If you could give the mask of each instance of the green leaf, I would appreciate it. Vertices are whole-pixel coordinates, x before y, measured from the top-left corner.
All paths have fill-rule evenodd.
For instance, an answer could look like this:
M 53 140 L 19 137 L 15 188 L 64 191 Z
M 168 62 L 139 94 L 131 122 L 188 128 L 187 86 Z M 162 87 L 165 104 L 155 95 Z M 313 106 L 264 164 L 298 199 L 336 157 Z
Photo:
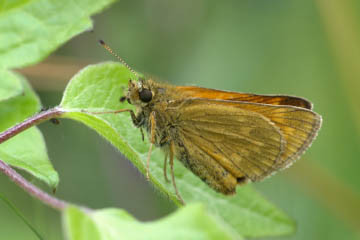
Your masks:
M 121 151 L 141 172 L 145 173 L 146 158 L 149 147 L 148 140 L 142 141 L 139 129 L 135 128 L 128 113 L 92 115 L 80 111 L 85 110 L 89 112 L 115 110 L 132 107 L 128 103 L 119 103 L 119 98 L 124 94 L 129 78 L 135 77 L 129 70 L 120 64 L 114 63 L 106 63 L 87 67 L 75 76 L 67 87 L 60 106 L 67 111 L 65 116 L 82 122 L 97 131 Z M 241 235 L 253 237 L 282 235 L 292 233 L 295 227 L 292 220 L 253 190 L 251 186 L 238 187 L 236 196 L 229 197 L 215 192 L 183 166 L 179 161 L 175 161 L 175 174 L 177 185 L 182 196 L 187 203 L 196 202 L 206 203 L 209 211 L 219 216 L 230 226 Z M 150 164 L 150 180 L 158 189 L 176 203 L 179 204 L 171 184 L 165 182 L 163 175 L 163 163 L 164 157 L 160 149 L 155 149 L 152 154 Z
M 9 71 L 4 70 L 0 70 L 0 102 L 21 94 L 23 90 L 21 82 L 18 78 L 17 75 Z
M 133 240 L 148 239 L 170 239 L 174 240 L 179 239 L 216 240 L 221 239 L 225 240 L 229 239 L 242 239 L 237 236 L 215 217 L 209 214 L 201 204 L 192 204 L 180 209 L 176 212 L 164 218 L 157 221 L 145 223 L 139 222 L 125 211 L 118 209 L 108 209 L 100 210 L 90 213 L 84 213 L 79 209 L 74 207 L 70 207 L 65 211 L 64 218 L 65 228 L 67 232 L 69 240 L 106 240 L 129 239 Z
M 42 134 L 35 126 L 0 144 L 0 159 L 13 166 L 23 169 L 48 184 L 52 189 L 56 188 L 59 180 L 57 172 L 53 168 L 47 154 L 45 143 Z M 20 75 L 16 75 L 22 84 L 23 92 L 20 96 L 14 97 L 6 101 L 0 102 L 0 131 L 3 131 L 11 127 L 29 117 L 39 111 L 41 106 L 38 98 L 26 81 Z
M 89 16 L 98 12 L 116 0 L 42 0 L 41 0 L 19 0 L 15 1 L 0 1 L 0 68 L 11 68 L 24 66 L 38 62 L 44 58 L 61 45 L 76 35 L 93 26 Z

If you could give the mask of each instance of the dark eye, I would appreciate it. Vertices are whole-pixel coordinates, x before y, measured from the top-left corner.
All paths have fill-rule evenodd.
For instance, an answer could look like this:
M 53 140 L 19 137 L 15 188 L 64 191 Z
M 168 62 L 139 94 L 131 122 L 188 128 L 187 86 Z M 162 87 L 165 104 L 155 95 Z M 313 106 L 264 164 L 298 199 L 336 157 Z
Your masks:
M 140 93 L 139 91 L 139 96 L 141 101 L 146 103 L 151 101 L 152 99 L 152 92 L 148 89 L 143 89 Z

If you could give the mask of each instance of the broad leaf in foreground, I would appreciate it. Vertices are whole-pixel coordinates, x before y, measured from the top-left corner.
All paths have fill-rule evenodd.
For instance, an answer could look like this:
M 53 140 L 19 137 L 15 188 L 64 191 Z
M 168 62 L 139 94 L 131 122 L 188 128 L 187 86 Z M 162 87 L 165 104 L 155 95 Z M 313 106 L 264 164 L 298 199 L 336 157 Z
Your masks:
M 54 169 L 48 157 L 44 140 L 42 134 L 35 126 L 27 130 L 0 144 L 0 159 L 14 167 L 20 168 L 28 172 L 34 176 L 48 184 L 52 189 L 56 188 L 59 180 L 57 172 Z M 25 80 L 21 76 L 17 76 L 22 86 L 23 91 L 20 95 L 7 100 L 0 102 L 0 133 L 38 112 L 41 107 L 39 99 Z
M 80 121 L 97 131 L 121 151 L 141 172 L 145 173 L 146 156 L 149 148 L 148 140 L 142 141 L 139 129 L 135 128 L 128 113 L 94 115 L 82 112 L 83 110 L 90 112 L 115 110 L 133 107 L 126 103 L 120 103 L 119 99 L 126 89 L 129 78 L 134 78 L 133 74 L 126 68 L 120 64 L 114 63 L 106 63 L 87 67 L 75 76 L 67 87 L 60 105 L 67 113 L 63 116 Z M 186 203 L 197 202 L 205 202 L 210 212 L 219 216 L 230 226 L 241 235 L 253 237 L 282 235 L 292 233 L 295 227 L 292 220 L 266 200 L 250 186 L 238 187 L 236 195 L 231 197 L 222 195 L 215 192 L 183 166 L 179 161 L 175 161 L 175 176 L 179 190 Z M 164 157 L 159 149 L 155 149 L 151 157 L 150 166 L 150 180 L 158 189 L 176 203 L 180 204 L 174 193 L 172 184 L 165 182 L 163 175 L 163 163 Z
M 180 209 L 174 213 L 162 219 L 153 222 L 143 223 L 139 222 L 123 210 L 117 209 L 110 209 L 98 210 L 94 212 L 88 213 L 83 212 L 79 209 L 74 207 L 69 207 L 64 214 L 64 223 L 67 236 L 69 240 L 108 240 L 129 239 L 136 240 L 145 239 L 150 240 L 154 239 L 181 240 L 185 239 L 208 240 L 229 240 L 242 239 L 229 229 L 220 221 L 215 217 L 209 214 L 201 204 L 192 204 Z

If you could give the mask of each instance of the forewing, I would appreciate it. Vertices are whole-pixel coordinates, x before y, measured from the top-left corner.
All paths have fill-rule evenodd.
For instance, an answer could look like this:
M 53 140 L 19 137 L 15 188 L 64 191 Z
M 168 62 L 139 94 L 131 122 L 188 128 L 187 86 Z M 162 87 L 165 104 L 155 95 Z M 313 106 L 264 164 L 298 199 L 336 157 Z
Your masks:
M 245 175 L 249 179 L 256 181 L 260 180 L 274 171 L 273 166 L 279 162 L 284 146 L 283 139 L 278 127 L 260 114 L 240 107 L 238 103 L 235 102 L 203 99 L 188 99 L 173 102 L 169 106 L 168 113 L 174 117 L 173 121 L 176 126 L 180 139 L 187 149 L 197 149 L 200 154 L 190 154 L 191 161 L 201 162 L 201 155 L 209 157 L 224 168 L 236 178 L 241 178 Z M 203 162 L 204 166 L 210 174 L 217 174 L 213 171 L 213 165 L 209 161 L 208 166 Z
M 313 105 L 305 99 L 297 97 L 280 95 L 260 95 L 244 93 L 225 91 L 218 90 L 198 87 L 192 86 L 179 86 L 175 88 L 184 96 L 192 98 L 201 98 L 217 100 L 244 101 L 242 102 L 260 103 L 274 105 L 287 105 L 299 107 L 304 108 L 311 110 Z

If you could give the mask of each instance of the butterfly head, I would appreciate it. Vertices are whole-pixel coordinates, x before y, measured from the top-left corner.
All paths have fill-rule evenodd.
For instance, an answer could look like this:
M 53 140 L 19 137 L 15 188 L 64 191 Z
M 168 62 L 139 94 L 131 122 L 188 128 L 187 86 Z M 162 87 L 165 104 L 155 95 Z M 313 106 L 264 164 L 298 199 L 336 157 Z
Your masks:
M 128 85 L 128 90 L 126 96 L 126 100 L 131 104 L 141 107 L 148 105 L 153 99 L 154 95 L 154 92 L 152 91 L 150 82 L 143 79 L 138 80 L 140 81 L 135 81 L 130 79 Z

